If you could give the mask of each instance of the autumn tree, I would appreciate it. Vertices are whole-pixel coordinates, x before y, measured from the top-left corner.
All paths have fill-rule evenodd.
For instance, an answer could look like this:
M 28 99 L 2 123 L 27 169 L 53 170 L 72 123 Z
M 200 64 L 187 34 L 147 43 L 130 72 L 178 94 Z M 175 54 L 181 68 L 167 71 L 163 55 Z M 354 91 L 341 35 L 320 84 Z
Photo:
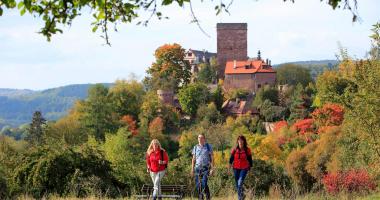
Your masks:
M 149 126 L 152 121 L 156 118 L 159 117 L 163 120 L 164 124 L 164 132 L 167 133 L 172 133 L 176 132 L 179 126 L 180 117 L 178 111 L 173 107 L 172 106 L 163 104 L 158 98 L 156 93 L 154 92 L 149 92 L 144 96 L 140 114 L 139 113 L 140 126 L 140 130 L 147 132 L 148 132 Z
M 149 89 L 155 90 L 159 89 L 168 90 L 174 90 L 175 92 L 180 88 L 186 85 L 190 82 L 191 74 L 191 67 L 188 61 L 184 60 L 185 55 L 185 51 L 179 44 L 173 43 L 175 44 L 166 44 L 156 49 L 155 54 L 155 58 L 156 60 L 147 71 L 148 76 L 145 78 L 144 82 Z
M 86 142 L 88 138 L 88 134 L 85 130 L 84 126 L 80 120 L 82 114 L 80 111 L 83 107 L 83 102 L 77 101 L 67 115 L 60 119 L 56 122 L 49 125 L 46 131 L 45 140 L 52 146 L 56 145 L 59 146 L 65 145 L 72 146 L 80 145 Z

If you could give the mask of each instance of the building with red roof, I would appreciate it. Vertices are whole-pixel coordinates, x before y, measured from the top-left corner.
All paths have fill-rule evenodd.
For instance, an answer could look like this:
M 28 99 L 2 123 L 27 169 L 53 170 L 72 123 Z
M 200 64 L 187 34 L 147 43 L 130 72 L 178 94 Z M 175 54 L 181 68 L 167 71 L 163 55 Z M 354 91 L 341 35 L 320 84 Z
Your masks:
M 270 61 L 265 61 L 261 59 L 260 54 L 260 50 L 259 52 L 258 58 L 244 61 L 233 60 L 227 61 L 225 69 L 224 89 L 227 91 L 234 89 L 244 89 L 256 93 L 258 89 L 266 85 L 275 85 L 276 77 L 276 73 L 270 64 Z

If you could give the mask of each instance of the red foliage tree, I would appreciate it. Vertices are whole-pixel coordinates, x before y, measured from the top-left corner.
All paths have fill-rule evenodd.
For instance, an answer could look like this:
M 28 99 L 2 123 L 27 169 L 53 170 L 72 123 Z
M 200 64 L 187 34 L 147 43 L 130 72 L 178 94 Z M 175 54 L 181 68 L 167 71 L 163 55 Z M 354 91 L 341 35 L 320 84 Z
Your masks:
M 120 120 L 123 125 L 127 125 L 128 126 L 128 130 L 133 134 L 131 135 L 136 135 L 138 134 L 137 125 L 136 127 L 136 122 L 131 115 L 126 115 L 122 117 L 121 120 Z
M 288 123 L 284 120 L 280 121 L 279 121 L 274 124 L 273 132 L 274 132 L 276 133 L 284 127 L 288 126 Z
M 337 104 L 333 104 L 329 103 L 330 104 L 326 104 L 321 108 L 317 109 L 312 113 L 312 117 L 315 121 L 318 127 L 329 126 L 338 126 L 342 124 L 344 117 L 344 111 L 343 107 Z
M 300 134 L 304 135 L 306 133 L 310 133 L 310 132 L 314 133 L 315 132 L 314 121 L 315 120 L 308 118 L 310 119 L 305 119 L 297 120 L 292 126 L 293 130 L 294 129 Z

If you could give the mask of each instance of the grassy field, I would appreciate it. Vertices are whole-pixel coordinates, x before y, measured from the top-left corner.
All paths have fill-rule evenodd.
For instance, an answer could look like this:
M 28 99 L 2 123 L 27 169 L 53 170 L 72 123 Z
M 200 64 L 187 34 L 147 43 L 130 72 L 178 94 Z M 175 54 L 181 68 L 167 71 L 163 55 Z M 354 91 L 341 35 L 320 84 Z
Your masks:
M 300 200 L 321 200 L 319 199 L 328 200 L 380 200 L 380 192 L 374 194 L 363 196 L 351 196 L 346 194 L 342 194 L 335 196 L 324 194 L 309 194 L 293 198 L 289 198 L 289 199 Z M 42 198 L 48 200 L 105 200 L 112 200 L 108 198 L 97 197 L 79 198 L 75 198 L 65 197 L 65 198 L 53 196 L 52 197 Z M 252 197 L 245 199 L 248 200 L 254 199 L 257 200 L 269 200 L 284 199 L 280 197 L 275 195 L 275 196 L 256 197 L 252 198 Z M 214 197 L 211 199 L 216 200 L 237 200 L 237 197 L 234 193 L 233 195 L 229 195 L 224 197 Z M 29 196 L 25 195 L 20 197 L 16 199 L 18 200 L 35 200 Z M 132 200 L 135 198 L 118 198 L 115 200 Z M 198 200 L 195 198 L 186 198 L 183 200 Z

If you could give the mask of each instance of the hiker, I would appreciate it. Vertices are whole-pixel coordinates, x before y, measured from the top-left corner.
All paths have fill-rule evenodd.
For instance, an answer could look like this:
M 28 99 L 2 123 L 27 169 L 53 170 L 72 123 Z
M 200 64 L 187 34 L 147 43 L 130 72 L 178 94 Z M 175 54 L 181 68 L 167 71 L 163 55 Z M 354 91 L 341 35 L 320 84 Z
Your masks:
M 161 145 L 157 139 L 153 139 L 150 144 L 148 150 L 147 148 L 146 160 L 147 168 L 147 172 L 149 172 L 153 182 L 154 187 L 153 194 L 153 200 L 160 199 L 161 199 L 161 180 L 165 174 L 168 162 L 168 155 L 166 151 L 161 147 Z
M 210 175 L 212 175 L 214 163 L 212 146 L 210 144 L 206 143 L 206 139 L 204 135 L 199 133 L 198 138 L 198 144 L 193 147 L 192 154 L 193 155 L 192 162 L 191 176 L 195 176 L 196 187 L 198 194 L 198 198 L 203 200 L 204 194 L 205 194 L 207 200 L 211 199 L 210 198 L 210 193 L 209 188 L 207 183 L 209 174 Z
M 229 163 L 230 163 L 229 167 L 234 169 L 233 170 L 235 179 L 237 194 L 238 192 L 238 200 L 243 200 L 244 198 L 243 183 L 246 176 L 248 172 L 252 166 L 252 156 L 251 149 L 247 147 L 247 143 L 246 139 L 243 135 L 239 135 L 237 139 L 237 146 L 232 150 L 230 159 Z

